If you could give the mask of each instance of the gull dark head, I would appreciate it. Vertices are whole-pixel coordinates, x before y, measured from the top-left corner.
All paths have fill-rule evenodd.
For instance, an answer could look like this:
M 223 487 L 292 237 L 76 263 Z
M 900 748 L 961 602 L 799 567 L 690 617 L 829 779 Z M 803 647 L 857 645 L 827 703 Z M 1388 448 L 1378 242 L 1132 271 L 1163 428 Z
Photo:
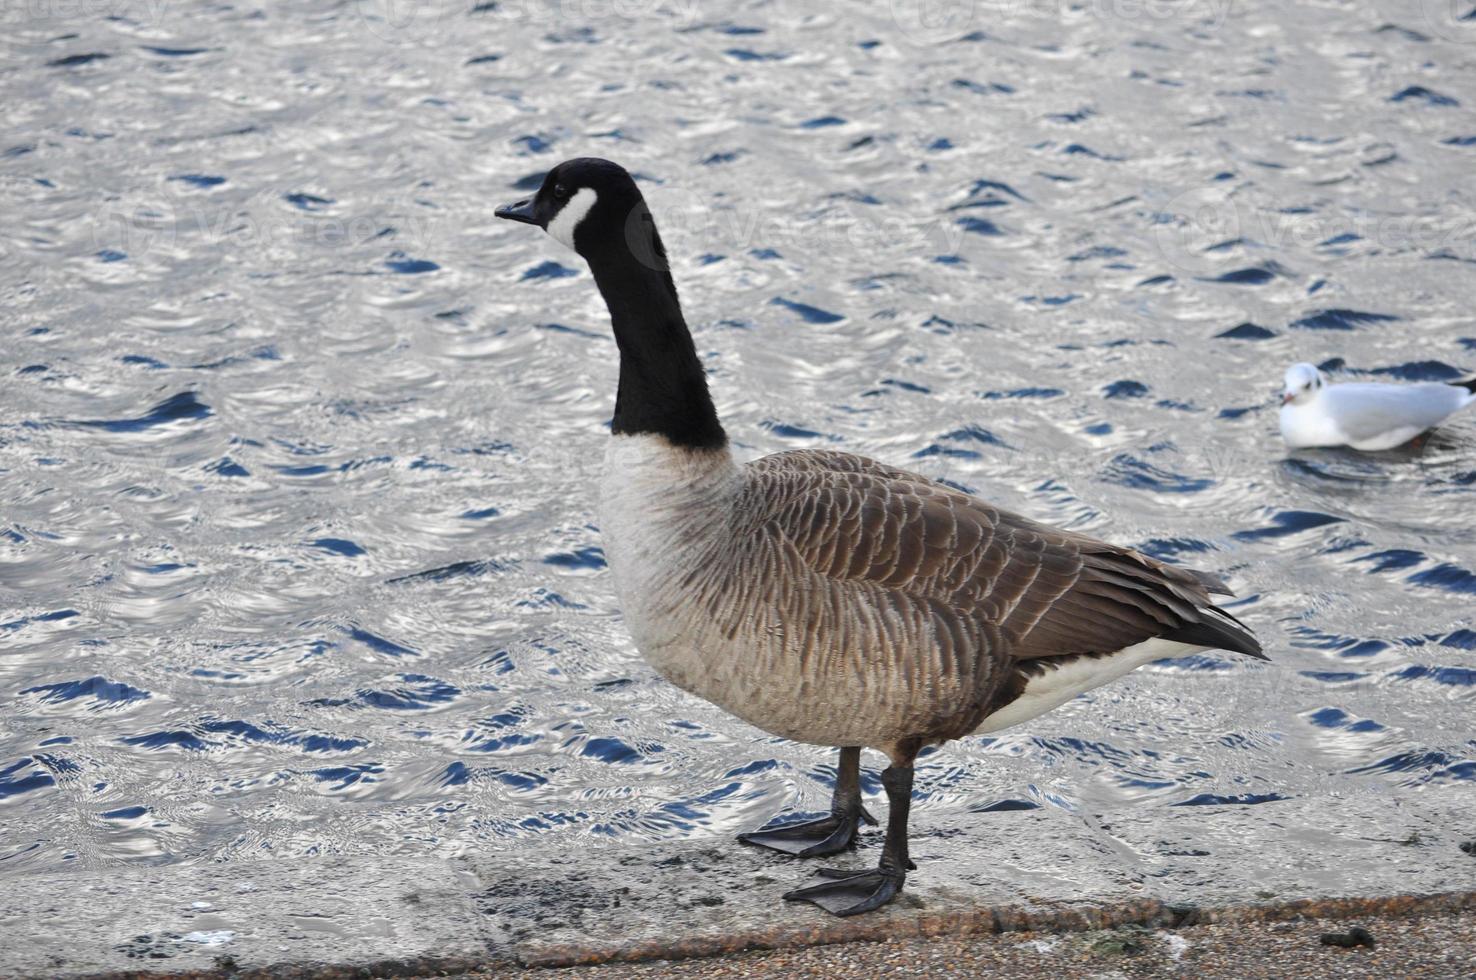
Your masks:
M 589 261 L 617 260 L 630 256 L 652 269 L 666 269 L 665 254 L 643 197 L 632 176 L 620 165 L 598 158 L 575 158 L 556 165 L 546 176 L 534 197 L 495 209 L 496 217 L 536 225 Z
M 1297 363 L 1288 368 L 1284 378 L 1283 405 L 1294 404 L 1306 404 L 1316 397 L 1324 385 L 1324 377 L 1318 368 L 1308 363 Z

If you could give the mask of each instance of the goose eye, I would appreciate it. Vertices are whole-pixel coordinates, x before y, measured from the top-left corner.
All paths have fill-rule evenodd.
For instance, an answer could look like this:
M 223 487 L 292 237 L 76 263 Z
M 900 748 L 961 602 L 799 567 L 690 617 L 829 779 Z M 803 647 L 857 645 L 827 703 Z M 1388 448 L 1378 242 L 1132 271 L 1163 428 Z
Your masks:
M 569 196 L 566 186 L 560 183 L 555 185 L 554 192 L 555 199 L 561 200 L 565 199 Z

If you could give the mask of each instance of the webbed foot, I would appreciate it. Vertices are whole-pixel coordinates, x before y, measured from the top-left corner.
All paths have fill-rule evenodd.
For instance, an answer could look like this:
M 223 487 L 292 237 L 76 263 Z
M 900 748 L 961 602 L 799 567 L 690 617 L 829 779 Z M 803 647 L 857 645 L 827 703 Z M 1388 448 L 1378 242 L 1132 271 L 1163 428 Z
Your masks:
M 743 843 L 763 847 L 799 857 L 810 857 L 836 854 L 854 846 L 862 820 L 874 825 L 877 821 L 863 807 L 855 814 L 834 813 L 816 820 L 764 829 L 739 835 L 738 840 Z
M 901 892 L 905 878 L 905 871 L 883 865 L 877 868 L 859 871 L 834 869 L 823 869 L 818 873 L 829 880 L 790 891 L 782 897 L 789 901 L 808 901 L 837 916 L 850 916 L 874 910 L 888 903 Z

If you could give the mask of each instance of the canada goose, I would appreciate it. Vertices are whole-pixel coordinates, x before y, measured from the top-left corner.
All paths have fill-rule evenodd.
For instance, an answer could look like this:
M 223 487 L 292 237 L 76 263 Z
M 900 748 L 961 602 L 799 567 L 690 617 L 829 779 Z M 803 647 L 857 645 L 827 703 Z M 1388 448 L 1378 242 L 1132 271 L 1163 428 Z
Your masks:
M 1387 450 L 1404 444 L 1442 423 L 1446 418 L 1476 401 L 1476 379 L 1451 384 L 1432 382 L 1400 385 L 1383 383 L 1356 383 L 1328 384 L 1322 372 L 1312 364 L 1298 363 L 1286 369 L 1279 421 L 1282 438 L 1291 449 L 1345 446 L 1364 451 Z
M 922 476 L 841 451 L 785 451 L 744 464 L 734 462 L 680 306 L 662 243 L 639 189 L 626 170 L 606 160 L 567 160 L 548 173 L 535 197 L 496 210 L 496 216 L 539 226 L 586 259 L 609 310 L 620 357 L 618 389 L 602 479 L 601 532 L 625 620 L 641 653 L 668 680 L 767 731 L 797 741 L 840 747 L 840 766 L 828 818 L 744 834 L 741 840 L 799 856 L 834 854 L 852 845 L 863 818 L 859 778 L 860 746 L 881 750 L 892 763 L 881 775 L 890 813 L 879 866 L 866 872 L 822 870 L 826 880 L 785 894 L 843 916 L 878 908 L 899 893 L 909 868 L 907 826 L 915 757 L 924 746 L 1021 723 L 1148 662 L 1207 649 L 1232 650 L 1265 660 L 1252 633 L 1208 598 L 1224 589 L 1213 577 L 1163 564 L 1134 551 L 1039 524 Z

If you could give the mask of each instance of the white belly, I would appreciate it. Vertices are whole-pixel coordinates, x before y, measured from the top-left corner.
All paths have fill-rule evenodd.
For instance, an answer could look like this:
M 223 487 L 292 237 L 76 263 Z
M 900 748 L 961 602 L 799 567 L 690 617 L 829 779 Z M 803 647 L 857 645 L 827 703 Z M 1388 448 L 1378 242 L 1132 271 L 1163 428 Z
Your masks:
M 1105 657 L 1071 659 L 1054 666 L 1048 659 L 1041 664 L 1043 672 L 1031 678 L 1019 698 L 988 716 L 975 730 L 976 734 L 996 731 L 1028 721 L 1061 705 L 1083 693 L 1110 682 L 1141 666 L 1159 659 L 1180 657 L 1206 649 L 1170 640 L 1155 638 L 1126 648 Z
M 1359 441 L 1351 441 L 1347 444 L 1356 450 L 1375 452 L 1391 449 L 1404 445 L 1427 430 L 1418 426 L 1402 426 L 1391 429 L 1376 436 Z

